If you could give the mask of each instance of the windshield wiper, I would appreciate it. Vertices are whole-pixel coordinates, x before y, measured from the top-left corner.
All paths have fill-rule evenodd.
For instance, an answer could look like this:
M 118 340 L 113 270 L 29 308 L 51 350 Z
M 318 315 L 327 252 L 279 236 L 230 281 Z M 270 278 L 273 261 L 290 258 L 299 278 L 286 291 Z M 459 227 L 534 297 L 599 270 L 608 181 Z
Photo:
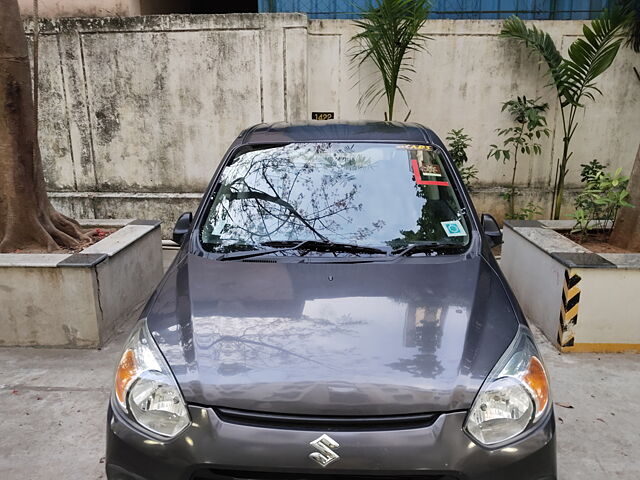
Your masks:
M 329 241 L 307 240 L 305 241 L 271 241 L 262 243 L 261 245 L 282 248 L 276 248 L 264 250 L 258 250 L 238 252 L 234 252 L 221 255 L 216 259 L 222 261 L 243 259 L 293 250 L 301 250 L 323 252 L 340 252 L 356 254 L 360 253 L 367 254 L 383 254 L 387 255 L 387 251 L 378 248 L 365 246 L 354 244 L 331 242 Z
M 416 253 L 426 253 L 442 251 L 464 251 L 465 245 L 450 243 L 426 242 L 418 243 L 411 244 L 405 247 L 394 250 L 391 253 L 398 256 L 410 256 Z
M 264 245 L 282 247 L 285 249 L 291 248 L 299 250 L 304 250 L 324 252 L 338 252 L 353 253 L 376 254 L 388 254 L 387 251 L 379 248 L 355 244 L 326 241 L 308 240 L 300 243 L 296 241 L 275 241 L 262 243 Z

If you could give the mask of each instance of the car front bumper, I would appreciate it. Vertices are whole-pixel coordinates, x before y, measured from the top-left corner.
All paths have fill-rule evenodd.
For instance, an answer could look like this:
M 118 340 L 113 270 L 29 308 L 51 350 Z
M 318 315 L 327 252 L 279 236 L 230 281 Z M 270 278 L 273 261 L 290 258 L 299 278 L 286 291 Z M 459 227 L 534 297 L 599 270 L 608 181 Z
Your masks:
M 442 414 L 428 427 L 397 430 L 369 431 L 335 431 L 330 432 L 257 427 L 224 422 L 218 418 L 213 409 L 189 406 L 192 424 L 174 440 L 166 441 L 146 434 L 110 406 L 108 414 L 106 468 L 108 480 L 289 479 L 293 480 L 342 478 L 346 479 L 377 479 L 406 478 L 415 480 L 556 480 L 555 422 L 552 412 L 523 438 L 500 448 L 486 449 L 475 444 L 462 430 L 466 412 Z M 340 445 L 336 452 L 341 458 L 323 468 L 308 457 L 315 450 L 309 443 L 327 432 Z

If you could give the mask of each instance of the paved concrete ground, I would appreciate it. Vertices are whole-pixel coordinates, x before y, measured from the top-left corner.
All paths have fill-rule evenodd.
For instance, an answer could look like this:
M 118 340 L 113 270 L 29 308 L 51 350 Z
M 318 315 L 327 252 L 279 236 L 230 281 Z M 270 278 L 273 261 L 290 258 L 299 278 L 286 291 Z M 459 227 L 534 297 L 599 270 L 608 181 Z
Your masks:
M 2 417 L 0 424 L 0 479 L 5 480 L 90 480 L 106 478 L 103 469 L 105 414 L 113 370 L 124 339 L 124 333 L 101 351 L 79 351 L 54 349 L 0 348 L 0 410 Z M 561 480 L 592 479 L 613 479 L 636 480 L 640 478 L 640 417 L 638 408 L 640 396 L 640 355 L 601 355 L 585 354 L 559 355 L 545 339 L 538 338 L 551 375 L 558 419 L 559 467 Z
M 105 444 L 106 411 L 114 367 L 127 334 L 123 332 L 103 350 L 82 350 L 15 348 L 0 348 L 0 410 L 2 417 L 0 424 L 0 480 L 38 480 L 42 479 L 79 480 L 105 479 L 103 460 Z M 133 325 L 133 319 L 128 326 Z

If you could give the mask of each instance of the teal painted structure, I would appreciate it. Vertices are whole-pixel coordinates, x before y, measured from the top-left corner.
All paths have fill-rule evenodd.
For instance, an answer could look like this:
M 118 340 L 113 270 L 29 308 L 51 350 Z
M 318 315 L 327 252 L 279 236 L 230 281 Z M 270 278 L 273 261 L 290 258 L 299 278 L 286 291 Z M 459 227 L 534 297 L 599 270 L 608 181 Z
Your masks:
M 589 19 L 597 17 L 613 0 L 434 0 L 430 19 L 501 19 L 516 14 L 524 19 L 554 20 Z M 373 1 L 369 0 L 258 0 L 259 12 L 302 12 L 314 19 L 347 19 L 357 17 L 360 9 L 366 8 Z

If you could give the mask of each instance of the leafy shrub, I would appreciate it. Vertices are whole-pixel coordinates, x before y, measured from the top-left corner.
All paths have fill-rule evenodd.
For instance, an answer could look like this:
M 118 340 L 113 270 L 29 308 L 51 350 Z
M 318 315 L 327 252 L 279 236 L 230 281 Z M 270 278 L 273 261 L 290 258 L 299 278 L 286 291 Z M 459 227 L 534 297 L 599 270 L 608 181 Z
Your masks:
M 510 219 L 519 220 L 533 220 L 535 216 L 538 216 L 542 214 L 543 210 L 541 206 L 530 201 L 524 208 L 517 210 L 512 214 L 507 214 L 506 218 Z
M 525 45 L 530 51 L 535 52 L 546 62 L 551 81 L 549 85 L 553 85 L 556 90 L 562 122 L 563 134 L 562 138 L 563 144 L 562 157 L 558 160 L 552 208 L 554 219 L 559 219 L 563 199 L 565 179 L 568 171 L 568 162 L 572 155 L 571 142 L 577 128 L 580 116 L 578 112 L 586 107 L 587 98 L 595 102 L 596 94 L 602 94 L 595 81 L 601 75 L 611 66 L 624 39 L 620 34 L 626 30 L 633 17 L 629 7 L 614 2 L 610 8 L 604 10 L 600 17 L 583 26 L 584 38 L 576 38 L 568 48 L 568 56 L 563 57 L 549 34 L 534 26 L 528 27 L 518 16 L 512 16 L 504 22 L 500 36 L 516 39 Z M 535 69 L 540 68 L 537 61 Z
M 490 150 L 486 158 L 492 157 L 505 163 L 509 160 L 513 159 L 513 166 L 510 187 L 502 196 L 509 204 L 507 218 L 514 219 L 519 218 L 515 208 L 515 198 L 518 194 L 515 182 L 519 154 L 526 155 L 540 155 L 543 149 L 538 141 L 543 135 L 549 137 L 550 133 L 545 116 L 548 107 L 548 103 L 540 103 L 540 97 L 532 100 L 524 96 L 515 98 L 503 103 L 502 111 L 507 110 L 515 124 L 511 127 L 496 130 L 499 137 L 503 137 L 502 148 L 495 144 L 490 145 Z
M 613 174 L 605 172 L 605 166 L 594 160 L 587 164 L 582 164 L 581 177 L 584 186 L 583 190 L 577 197 L 575 203 L 576 210 L 573 217 L 576 221 L 571 233 L 580 233 L 582 241 L 588 236 L 589 231 L 594 230 L 604 233 L 612 231 L 618 210 L 623 206 L 634 207 L 625 200 L 629 195 L 627 188 L 629 181 L 629 177 L 621 175 L 622 169 L 618 168 Z
M 464 166 L 468 161 L 466 150 L 470 145 L 472 140 L 470 136 L 464 133 L 464 128 L 459 129 L 453 129 L 448 132 L 446 139 L 448 142 L 448 146 L 449 152 L 454 162 L 460 173 L 463 182 L 470 188 L 470 182 L 477 179 L 478 169 L 474 165 Z

